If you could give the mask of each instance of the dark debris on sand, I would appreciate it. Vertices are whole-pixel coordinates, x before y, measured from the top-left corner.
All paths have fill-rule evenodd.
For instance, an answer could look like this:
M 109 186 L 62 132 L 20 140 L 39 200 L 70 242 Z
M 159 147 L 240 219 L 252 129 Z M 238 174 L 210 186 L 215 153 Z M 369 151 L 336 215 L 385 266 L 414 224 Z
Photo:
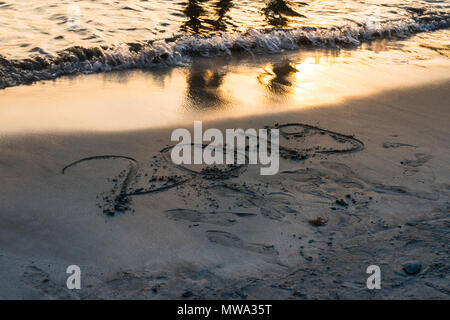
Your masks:
M 309 220 L 309 223 L 313 226 L 314 226 L 318 227 L 326 225 L 328 223 L 328 219 L 327 218 L 320 217 L 313 219 Z

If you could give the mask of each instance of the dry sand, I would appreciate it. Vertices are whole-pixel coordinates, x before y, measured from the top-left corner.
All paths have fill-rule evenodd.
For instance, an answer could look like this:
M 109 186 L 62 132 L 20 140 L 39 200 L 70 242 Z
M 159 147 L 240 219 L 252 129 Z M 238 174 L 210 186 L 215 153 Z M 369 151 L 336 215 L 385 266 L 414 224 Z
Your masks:
M 188 298 L 334 299 L 449 298 L 449 251 L 450 137 L 448 103 L 450 99 L 449 82 L 393 91 L 347 100 L 335 105 L 263 116 L 254 116 L 204 123 L 205 127 L 228 128 L 259 128 L 290 123 L 299 124 L 280 128 L 286 133 L 300 133 L 281 137 L 281 146 L 306 153 L 303 161 L 281 158 L 279 175 L 259 176 L 259 166 L 247 166 L 219 176 L 190 172 L 174 166 L 163 150 L 170 142 L 172 127 L 123 133 L 41 133 L 0 137 L 0 284 L 0 298 L 86 299 L 117 298 L 147 299 Z M 65 288 L 67 265 L 80 265 L 82 272 L 82 289 L 71 291 Z M 367 290 L 365 269 L 372 264 L 381 266 L 381 290 Z M 402 265 L 414 260 L 422 266 L 419 274 L 407 275 Z M 83 158 L 106 155 L 128 157 L 95 159 L 78 163 L 62 171 L 68 165 Z M 306 131 L 304 124 L 315 126 Z

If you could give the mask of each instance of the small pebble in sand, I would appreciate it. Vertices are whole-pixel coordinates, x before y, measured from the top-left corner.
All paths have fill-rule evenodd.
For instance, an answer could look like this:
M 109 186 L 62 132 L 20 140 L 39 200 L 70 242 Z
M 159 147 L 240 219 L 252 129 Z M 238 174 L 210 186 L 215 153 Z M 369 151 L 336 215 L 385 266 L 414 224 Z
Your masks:
M 185 298 L 190 297 L 194 294 L 193 293 L 189 291 L 187 291 L 183 293 L 182 296 L 183 297 Z
M 415 261 L 411 261 L 413 262 L 408 262 L 404 264 L 403 265 L 403 270 L 409 275 L 413 275 L 417 274 L 421 271 L 422 267 L 423 266 L 419 263 Z

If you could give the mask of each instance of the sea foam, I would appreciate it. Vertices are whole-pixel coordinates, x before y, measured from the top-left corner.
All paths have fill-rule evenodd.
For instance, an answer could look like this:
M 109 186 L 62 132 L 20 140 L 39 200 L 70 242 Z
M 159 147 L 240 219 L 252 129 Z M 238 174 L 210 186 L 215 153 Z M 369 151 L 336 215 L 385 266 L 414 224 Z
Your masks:
M 211 57 L 229 55 L 238 52 L 253 54 L 266 54 L 277 53 L 287 50 L 312 47 L 330 49 L 336 49 L 348 47 L 358 47 L 361 43 L 381 39 L 402 39 L 421 32 L 428 32 L 448 28 L 450 24 L 450 13 L 431 11 L 408 19 L 382 22 L 375 26 L 371 24 L 353 24 L 342 27 L 326 28 L 307 27 L 292 29 L 272 29 L 258 30 L 250 29 L 242 33 L 221 33 L 211 36 L 186 35 L 175 38 L 136 43 L 125 43 L 114 46 L 104 46 L 89 48 L 75 46 L 62 51 L 53 57 L 35 56 L 25 59 L 10 59 L 0 56 L 0 88 L 4 88 L 37 81 L 53 79 L 65 75 L 80 73 L 96 73 L 117 70 L 187 65 L 195 57 Z

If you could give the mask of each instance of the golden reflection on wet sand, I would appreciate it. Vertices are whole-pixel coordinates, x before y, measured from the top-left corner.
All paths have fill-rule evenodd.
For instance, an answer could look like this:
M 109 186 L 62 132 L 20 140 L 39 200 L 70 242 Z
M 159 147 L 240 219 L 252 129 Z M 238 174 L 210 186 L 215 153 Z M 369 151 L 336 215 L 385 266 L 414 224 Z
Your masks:
M 273 56 L 245 58 L 199 59 L 187 67 L 143 71 L 115 72 L 104 74 L 66 77 L 53 81 L 40 82 L 34 85 L 9 88 L 0 92 L 0 134 L 52 131 L 117 131 L 141 129 L 190 123 L 194 120 L 205 120 L 238 117 L 312 107 L 338 102 L 348 97 L 360 96 L 398 87 L 417 85 L 444 79 L 450 68 L 448 59 L 416 62 L 407 64 L 387 63 L 382 54 L 393 56 L 393 51 L 381 52 L 381 56 L 367 56 L 367 51 L 348 51 L 334 52 L 306 51 Z

